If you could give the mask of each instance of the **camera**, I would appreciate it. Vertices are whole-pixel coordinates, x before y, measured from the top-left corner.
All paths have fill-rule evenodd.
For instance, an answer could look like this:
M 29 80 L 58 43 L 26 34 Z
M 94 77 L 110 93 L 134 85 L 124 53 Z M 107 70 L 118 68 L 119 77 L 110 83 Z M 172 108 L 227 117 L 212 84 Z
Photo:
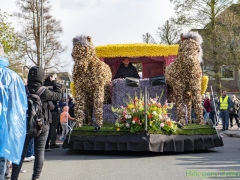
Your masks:
M 56 79 L 55 78 L 54 75 L 51 75 L 46 77 L 44 82 L 44 86 L 52 86 L 53 85 L 52 81 Z

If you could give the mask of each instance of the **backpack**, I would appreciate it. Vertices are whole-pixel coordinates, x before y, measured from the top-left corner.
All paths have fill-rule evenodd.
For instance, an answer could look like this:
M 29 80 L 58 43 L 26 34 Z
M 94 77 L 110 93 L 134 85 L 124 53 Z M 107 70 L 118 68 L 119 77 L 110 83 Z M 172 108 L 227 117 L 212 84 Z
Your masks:
M 210 103 L 210 107 L 211 111 L 215 111 L 213 99 L 212 101 L 211 99 Z
M 38 89 L 38 91 L 34 94 L 30 94 L 28 91 L 27 98 L 28 105 L 27 116 L 27 133 L 29 136 L 36 137 L 41 133 L 44 126 L 44 117 L 42 111 L 42 103 L 40 98 L 41 94 L 47 89 L 43 86 Z

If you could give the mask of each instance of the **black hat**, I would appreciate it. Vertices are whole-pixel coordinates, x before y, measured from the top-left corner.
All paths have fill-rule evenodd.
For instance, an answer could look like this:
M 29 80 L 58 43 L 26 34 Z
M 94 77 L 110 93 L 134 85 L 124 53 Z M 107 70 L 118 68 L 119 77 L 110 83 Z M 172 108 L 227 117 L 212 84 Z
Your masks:
M 44 69 L 42 67 L 38 66 L 34 66 L 30 68 L 28 75 L 28 85 L 36 83 L 40 83 L 43 84 L 45 75 Z

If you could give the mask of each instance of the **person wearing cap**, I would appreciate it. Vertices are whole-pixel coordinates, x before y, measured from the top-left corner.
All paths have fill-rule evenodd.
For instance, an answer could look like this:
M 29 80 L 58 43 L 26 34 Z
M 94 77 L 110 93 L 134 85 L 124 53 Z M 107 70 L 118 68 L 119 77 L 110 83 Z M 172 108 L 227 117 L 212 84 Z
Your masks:
M 54 77 L 50 79 L 52 87 L 53 87 L 53 91 L 46 89 L 45 90 L 40 96 L 41 102 L 42 100 L 42 105 L 44 120 L 45 120 L 43 129 L 39 136 L 35 137 L 34 138 L 34 152 L 35 158 L 33 172 L 32 176 L 32 180 L 36 180 L 39 179 L 43 167 L 44 159 L 45 145 L 46 143 L 49 131 L 49 105 L 48 101 L 57 101 L 61 100 L 62 96 L 61 89 L 61 85 L 57 83 Z M 28 75 L 27 87 L 29 92 L 33 94 L 37 92 L 39 88 L 43 86 L 44 85 L 44 81 L 45 73 L 43 68 L 39 66 L 34 66 L 30 68 Z M 26 135 L 24 146 L 22 153 L 22 157 L 20 162 L 19 165 L 15 164 L 12 165 L 12 171 L 11 180 L 17 180 L 22 166 L 23 160 L 25 156 L 30 142 L 33 137 Z

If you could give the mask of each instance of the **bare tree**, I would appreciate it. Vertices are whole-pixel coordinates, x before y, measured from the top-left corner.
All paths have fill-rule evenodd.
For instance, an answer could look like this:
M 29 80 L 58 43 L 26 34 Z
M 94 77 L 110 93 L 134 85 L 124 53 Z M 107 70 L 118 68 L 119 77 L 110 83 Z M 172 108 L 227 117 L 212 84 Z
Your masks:
M 143 34 L 142 37 L 144 43 L 149 44 L 157 44 L 157 43 L 154 39 L 150 33 L 145 33 L 147 34 Z
M 210 62 L 214 67 L 214 72 L 216 87 L 218 94 L 220 94 L 222 89 L 221 78 L 221 74 L 222 58 L 220 52 L 218 51 L 218 47 L 219 43 L 217 39 L 218 39 L 216 31 L 217 25 L 217 17 L 228 7 L 235 1 L 233 0 L 170 0 L 175 6 L 175 12 L 177 16 L 177 23 L 184 26 L 189 28 L 189 30 L 198 28 L 199 29 L 204 29 L 204 31 L 201 30 L 202 34 L 204 34 L 204 44 L 206 41 L 208 45 L 202 45 L 207 48 L 204 52 L 204 60 Z
M 160 43 L 168 44 L 169 45 L 176 44 L 178 42 L 179 38 L 180 31 L 178 27 L 172 22 L 171 23 L 171 19 L 169 20 L 168 20 L 160 27 L 158 27 L 157 34 L 160 39 Z
M 217 28 L 218 38 L 222 45 L 224 44 L 224 46 L 220 51 L 221 57 L 223 57 L 223 61 L 228 65 L 231 64 L 234 68 L 239 69 L 240 69 L 240 4 L 233 5 L 225 11 L 220 16 L 218 20 L 219 20 L 219 28 Z
M 14 13 L 19 19 L 22 30 L 19 34 L 22 42 L 26 45 L 22 46 L 22 52 L 25 54 L 21 56 L 33 65 L 40 65 L 40 45 L 41 21 L 40 17 L 41 9 L 41 1 L 37 0 L 18 0 L 17 5 L 21 11 Z M 43 31 L 44 29 L 43 38 L 43 52 L 44 68 L 45 70 L 50 69 L 55 69 L 60 70 L 58 69 L 67 65 L 58 56 L 67 49 L 63 47 L 58 39 L 63 31 L 60 25 L 60 21 L 58 21 L 50 15 L 51 7 L 48 0 L 43 0 Z

